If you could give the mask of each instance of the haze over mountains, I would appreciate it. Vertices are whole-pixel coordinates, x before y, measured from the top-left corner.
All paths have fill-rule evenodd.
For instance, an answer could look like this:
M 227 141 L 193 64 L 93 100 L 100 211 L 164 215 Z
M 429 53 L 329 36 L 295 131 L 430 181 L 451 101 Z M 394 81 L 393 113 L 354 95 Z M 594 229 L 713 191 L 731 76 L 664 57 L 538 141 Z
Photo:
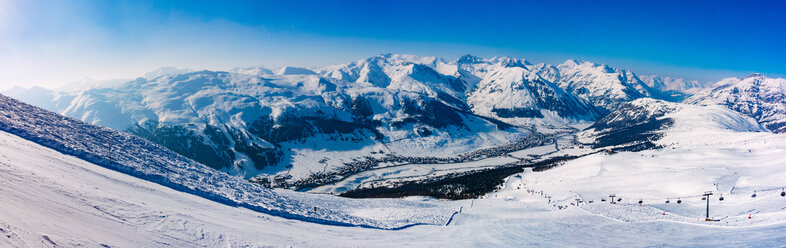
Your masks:
M 193 71 L 164 68 L 116 86 L 63 91 L 50 91 L 39 88 L 6 92 L 11 96 L 53 111 L 91 123 L 131 132 L 211 167 L 248 178 L 260 175 L 286 175 L 294 181 L 343 170 L 347 164 L 363 160 L 393 156 L 424 156 L 450 158 L 480 149 L 508 144 L 535 133 L 582 129 L 592 124 L 619 109 L 632 109 L 628 103 L 643 98 L 674 102 L 702 105 L 722 105 L 754 119 L 772 132 L 784 132 L 784 80 L 755 75 L 742 79 L 725 79 L 711 86 L 690 80 L 637 75 L 632 71 L 585 61 L 570 60 L 560 65 L 535 64 L 526 60 L 507 57 L 486 59 L 465 55 L 454 61 L 409 55 L 384 54 L 361 60 L 315 69 L 288 67 L 271 70 L 257 67 L 241 68 L 229 71 Z

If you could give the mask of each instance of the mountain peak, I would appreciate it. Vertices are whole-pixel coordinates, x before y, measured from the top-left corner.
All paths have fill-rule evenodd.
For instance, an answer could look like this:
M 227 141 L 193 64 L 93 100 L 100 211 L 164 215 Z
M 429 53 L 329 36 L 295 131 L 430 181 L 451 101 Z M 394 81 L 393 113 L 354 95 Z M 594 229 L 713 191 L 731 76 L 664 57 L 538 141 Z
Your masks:
M 495 63 L 497 63 L 505 67 L 517 67 L 526 68 L 527 65 L 532 65 L 530 62 L 524 59 L 519 59 L 507 56 L 503 57 L 496 57 L 492 59 L 491 60 Z
M 562 65 L 572 66 L 576 66 L 584 63 L 587 62 L 582 60 L 576 59 L 568 59 L 570 60 L 566 60 Z
M 766 78 L 766 76 L 760 73 L 752 73 L 748 75 L 744 78 L 746 79 L 749 78 Z
M 470 54 L 466 54 L 458 58 L 456 63 L 461 64 L 471 64 L 478 63 L 481 59 L 481 58 L 474 56 Z

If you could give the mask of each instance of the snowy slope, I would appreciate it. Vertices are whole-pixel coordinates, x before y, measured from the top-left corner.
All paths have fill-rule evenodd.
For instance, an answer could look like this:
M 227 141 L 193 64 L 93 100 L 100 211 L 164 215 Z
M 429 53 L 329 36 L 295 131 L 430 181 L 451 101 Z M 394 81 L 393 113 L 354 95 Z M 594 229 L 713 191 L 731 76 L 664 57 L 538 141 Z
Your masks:
M 727 206 L 718 206 L 713 198 L 713 215 L 742 209 L 742 216 L 753 213 L 751 221 L 734 221 L 733 217 L 726 218 L 727 222 L 696 222 L 696 217 L 704 213 L 701 200 L 684 198 L 683 204 L 655 204 L 676 188 L 681 196 L 711 185 L 713 181 L 702 178 L 695 187 L 684 182 L 694 180 L 696 175 L 707 175 L 706 171 L 694 169 L 665 168 L 660 175 L 630 173 L 643 168 L 650 173 L 666 164 L 684 160 L 709 164 L 727 159 L 752 158 L 743 151 L 719 157 L 715 145 L 699 150 L 684 148 L 672 156 L 658 153 L 650 159 L 635 153 L 600 156 L 604 172 L 596 176 L 597 156 L 543 172 L 523 174 L 524 182 L 512 176 L 501 190 L 480 199 L 457 201 L 438 201 L 416 198 L 408 200 L 460 209 L 447 226 L 421 225 L 395 231 L 342 226 L 323 225 L 278 217 L 219 203 L 110 170 L 58 152 L 0 130 L 0 236 L 0 247 L 262 247 L 270 246 L 329 247 L 360 246 L 364 247 L 425 246 L 477 247 L 490 245 L 503 247 L 540 246 L 554 247 L 597 246 L 644 247 L 661 246 L 774 247 L 786 242 L 785 223 L 778 220 L 781 197 L 769 194 L 779 191 L 760 192 L 759 200 L 750 201 L 747 192 L 734 195 L 725 194 Z M 740 139 L 727 143 L 730 148 L 744 142 L 778 142 L 763 132 L 752 136 L 743 132 Z M 386 203 L 356 210 L 358 214 L 381 217 L 385 213 L 410 214 L 406 211 L 395 212 L 385 208 Z M 771 161 L 756 167 L 737 165 L 740 177 L 759 175 L 757 171 L 779 161 Z M 595 195 L 603 196 L 615 191 L 626 199 L 620 204 L 599 204 Z M 645 206 L 638 207 L 634 193 L 649 192 L 642 188 L 666 193 L 645 199 Z M 585 200 L 596 199 L 595 203 L 576 208 L 570 205 L 572 192 L 578 192 Z M 753 155 L 759 158 L 782 158 L 780 150 L 756 149 Z M 771 183 L 742 179 L 740 185 L 758 187 Z M 527 189 L 542 190 L 553 197 L 551 202 L 538 194 L 527 193 Z M 405 210 L 424 211 L 417 204 Z M 557 203 L 571 207 L 561 210 L 553 206 Z M 667 218 L 659 218 L 662 210 L 668 210 Z M 564 201 L 556 201 L 565 192 Z M 783 178 L 774 173 L 771 179 Z
M 773 132 L 778 133 L 786 132 L 786 95 L 786 79 L 776 78 L 769 78 L 760 74 L 753 74 L 743 79 L 731 78 L 725 79 L 685 100 L 686 103 L 702 105 L 721 105 L 745 115 L 752 117 Z
M 783 207 L 786 200 L 780 194 L 786 183 L 784 178 L 786 145 L 780 135 L 765 132 L 754 120 L 719 106 L 699 106 L 680 104 L 656 115 L 673 120 L 673 125 L 661 131 L 662 137 L 653 141 L 664 149 L 608 154 L 600 153 L 567 162 L 563 165 L 547 171 L 525 174 L 521 180 L 524 188 L 536 191 L 544 191 L 556 205 L 569 205 L 578 198 L 584 200 L 582 208 L 592 213 L 626 222 L 666 221 L 727 226 L 745 226 L 768 225 L 786 222 L 786 212 Z M 700 198 L 705 191 L 712 191 L 714 195 L 710 199 L 710 218 L 720 220 L 716 222 L 704 222 L 706 202 Z M 599 201 L 608 198 L 612 194 L 623 199 L 618 206 Z M 717 200 L 722 193 L 724 201 Z M 757 197 L 750 197 L 756 191 Z M 643 205 L 636 204 L 641 200 Z
M 443 224 L 449 217 L 451 210 L 425 203 L 414 203 L 395 200 L 383 201 L 354 200 L 286 191 L 274 191 L 263 187 L 209 168 L 136 136 L 106 128 L 95 126 L 34 107 L 0 95 L 0 130 L 13 134 L 48 147 L 64 154 L 70 155 L 101 166 L 180 191 L 200 196 L 224 204 L 251 209 L 260 212 L 283 217 L 327 224 L 357 226 L 391 229 L 420 224 Z M 358 215 L 355 210 L 382 205 L 392 213 L 381 215 L 383 217 Z M 421 209 L 409 215 L 395 215 L 409 208 Z M 314 211 L 313 207 L 320 207 L 321 211 Z

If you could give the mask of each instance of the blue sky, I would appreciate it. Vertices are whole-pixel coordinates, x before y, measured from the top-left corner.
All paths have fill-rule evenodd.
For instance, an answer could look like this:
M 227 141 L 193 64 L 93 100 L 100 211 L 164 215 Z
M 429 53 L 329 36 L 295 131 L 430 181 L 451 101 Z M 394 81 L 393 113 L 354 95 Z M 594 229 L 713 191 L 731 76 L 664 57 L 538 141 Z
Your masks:
M 346 62 L 384 53 L 401 53 L 441 57 L 451 60 L 468 53 L 482 57 L 507 56 L 526 58 L 534 62 L 560 63 L 568 59 L 582 59 L 628 69 L 640 74 L 659 74 L 707 81 L 759 72 L 775 77 L 786 75 L 786 1 L 585 1 L 248 1 L 26 1 L 0 0 L 0 75 L 0 89 L 13 85 L 54 87 L 86 77 L 97 79 L 132 78 L 162 66 L 202 69 L 226 69 L 243 66 L 321 66 Z

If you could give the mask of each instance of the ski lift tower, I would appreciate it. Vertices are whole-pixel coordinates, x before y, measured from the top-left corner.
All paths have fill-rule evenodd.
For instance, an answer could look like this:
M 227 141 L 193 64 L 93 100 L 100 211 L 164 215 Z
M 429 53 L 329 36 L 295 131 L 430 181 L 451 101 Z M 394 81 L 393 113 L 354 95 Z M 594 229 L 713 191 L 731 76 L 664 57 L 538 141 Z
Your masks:
M 710 200 L 709 196 L 712 195 L 712 191 L 704 191 L 706 192 L 702 195 L 706 198 L 707 203 L 706 212 L 706 217 L 705 221 L 713 221 L 713 220 L 709 218 L 709 200 Z

